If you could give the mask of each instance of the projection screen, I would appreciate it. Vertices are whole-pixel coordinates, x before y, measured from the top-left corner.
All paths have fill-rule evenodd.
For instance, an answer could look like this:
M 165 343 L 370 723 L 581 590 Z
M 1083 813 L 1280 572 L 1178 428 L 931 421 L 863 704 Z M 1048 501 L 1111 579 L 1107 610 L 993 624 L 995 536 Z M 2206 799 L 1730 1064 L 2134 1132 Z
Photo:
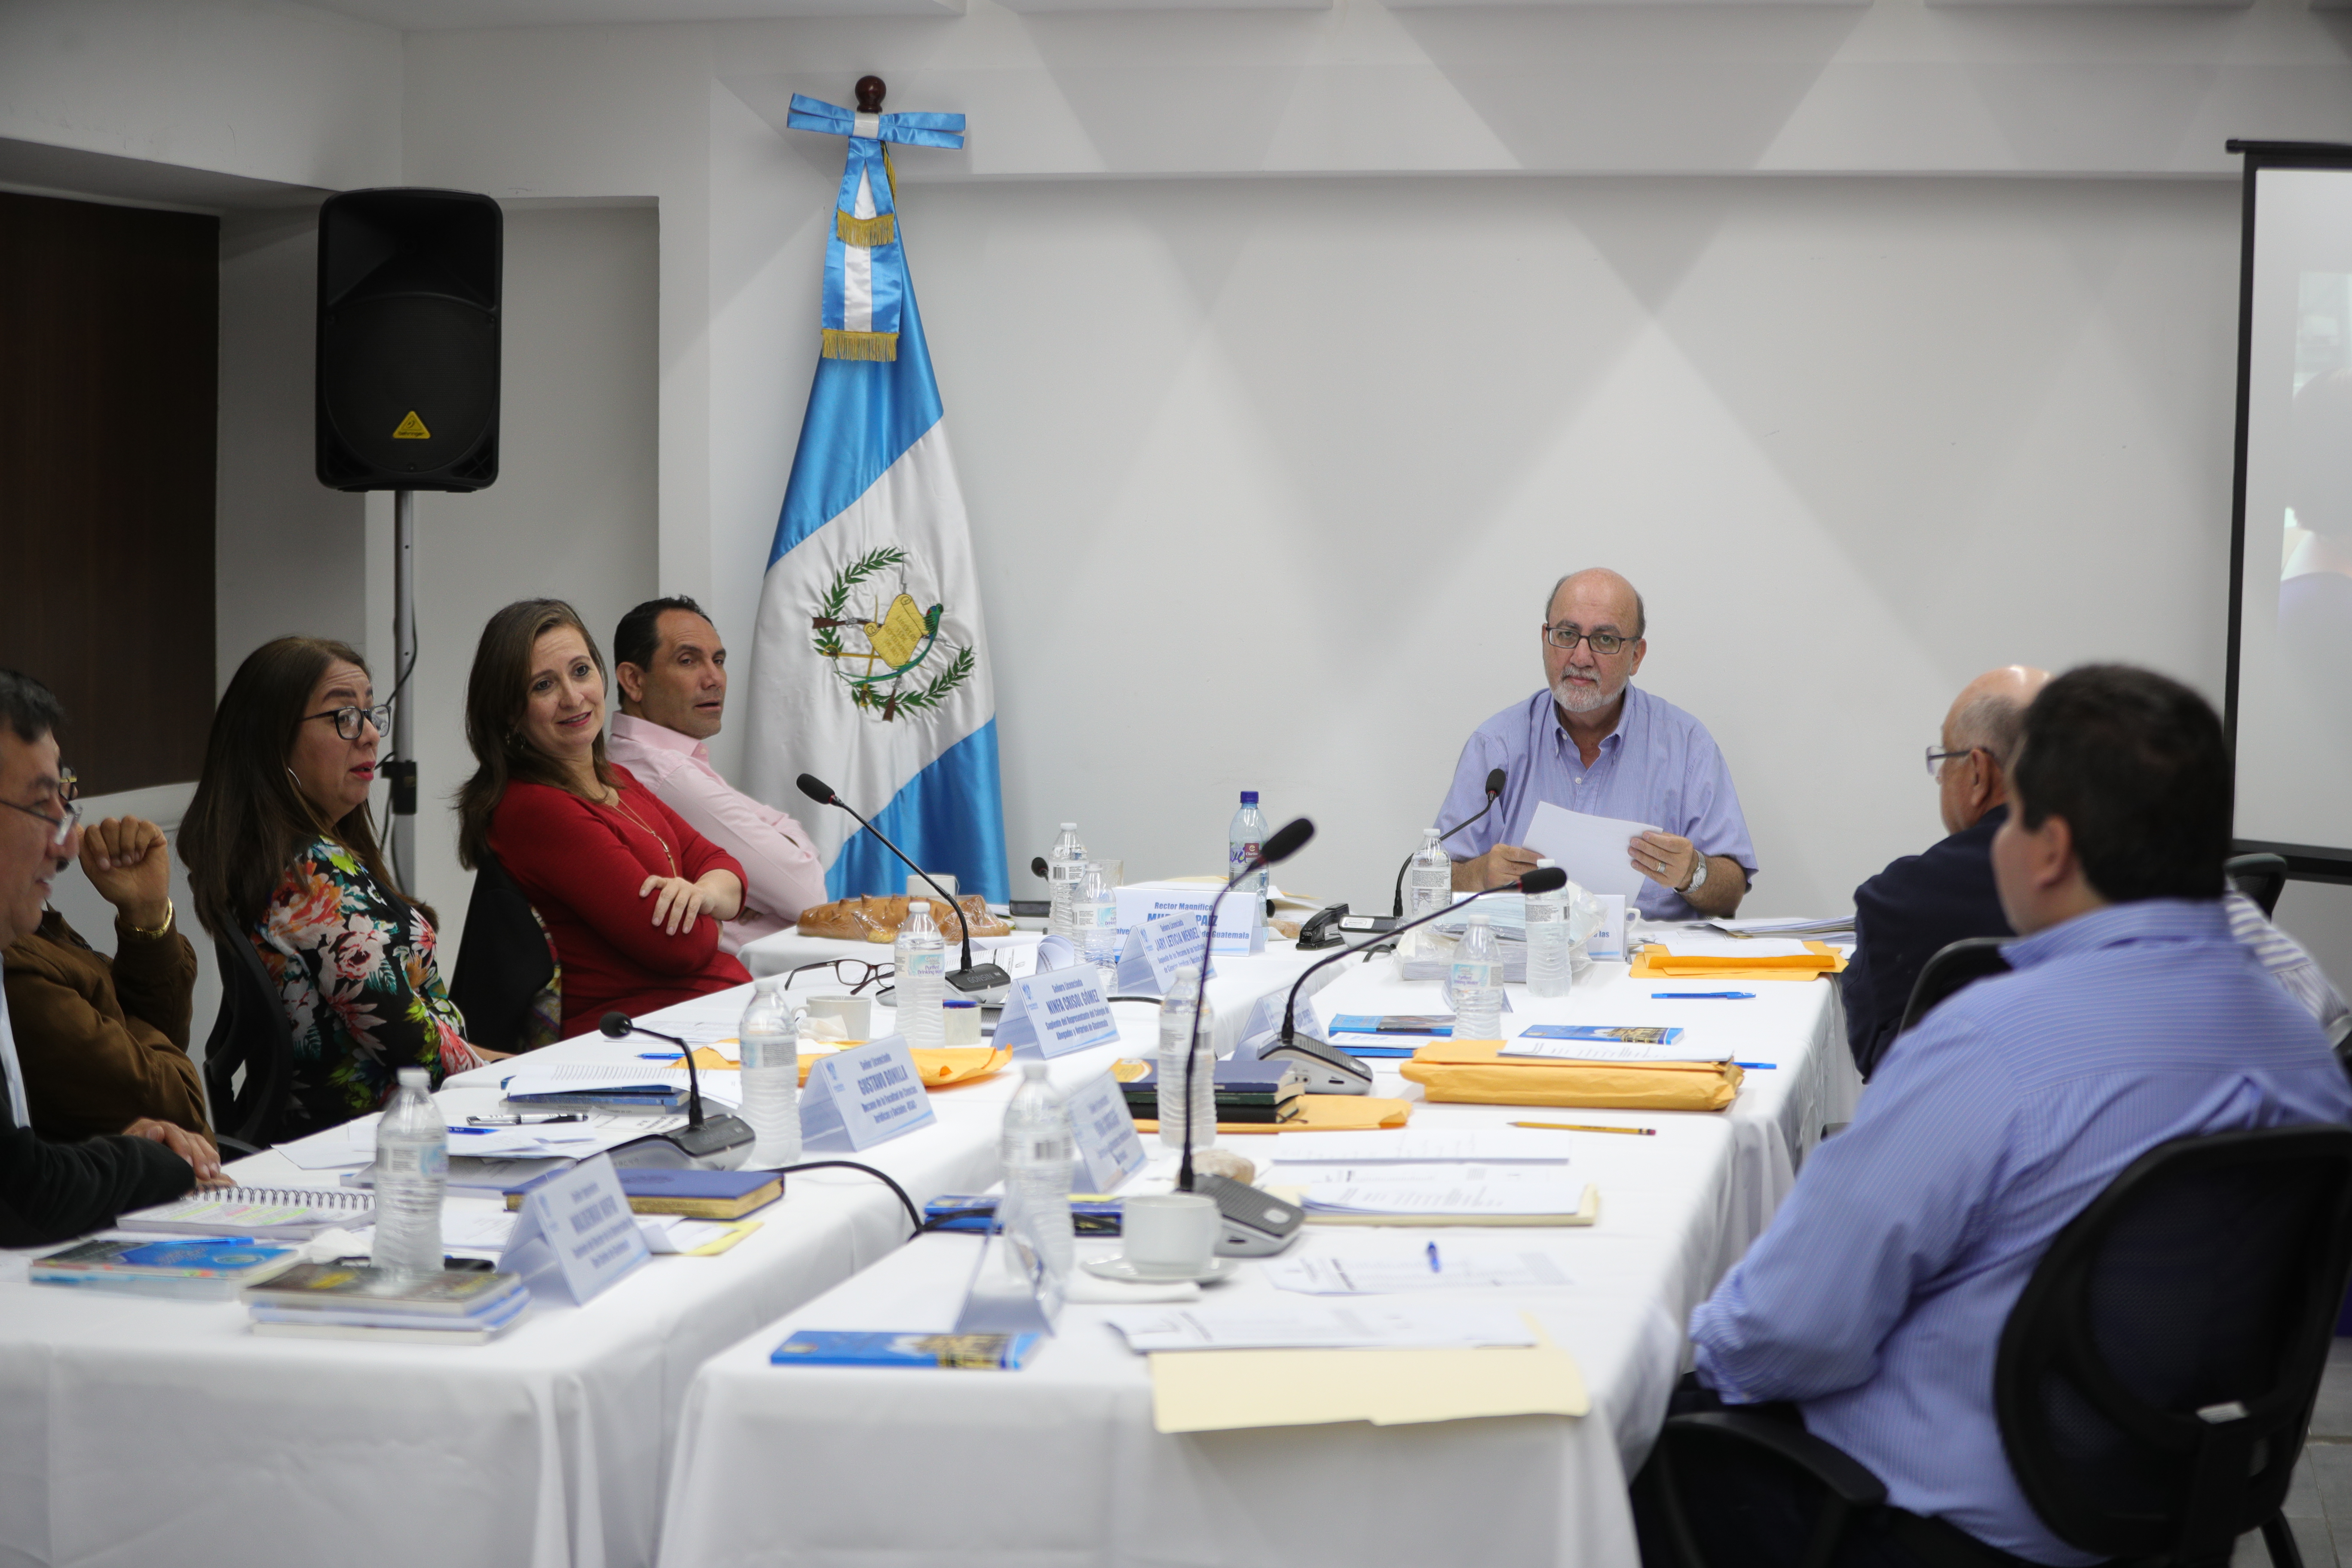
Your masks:
M 2236 761 L 2235 834 L 2240 850 L 2282 853 L 2300 877 L 2352 881 L 2352 147 L 2298 143 L 2231 142 L 2246 155 L 2228 712 Z

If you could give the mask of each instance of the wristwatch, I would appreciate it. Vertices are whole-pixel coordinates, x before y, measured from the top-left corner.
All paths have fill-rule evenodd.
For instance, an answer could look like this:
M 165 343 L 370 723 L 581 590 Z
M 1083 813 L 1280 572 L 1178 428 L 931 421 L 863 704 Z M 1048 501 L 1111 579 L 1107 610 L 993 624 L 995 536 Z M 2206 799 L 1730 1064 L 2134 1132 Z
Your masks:
M 1695 868 L 1689 881 L 1676 891 L 1686 896 L 1699 890 L 1706 882 L 1708 872 L 1707 858 L 1703 852 L 1695 857 Z

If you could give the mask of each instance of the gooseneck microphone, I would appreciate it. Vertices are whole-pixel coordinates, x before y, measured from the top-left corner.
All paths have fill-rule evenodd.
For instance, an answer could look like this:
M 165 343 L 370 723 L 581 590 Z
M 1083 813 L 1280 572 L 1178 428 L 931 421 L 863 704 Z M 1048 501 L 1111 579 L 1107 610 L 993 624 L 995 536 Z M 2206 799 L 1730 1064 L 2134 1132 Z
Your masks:
M 692 1046 L 677 1037 L 644 1027 L 620 1011 L 609 1011 L 600 1020 L 601 1033 L 616 1041 L 639 1034 L 679 1047 L 690 1081 L 687 1126 L 665 1136 L 687 1154 L 701 1160 L 754 1142 L 753 1129 L 735 1115 L 719 1115 L 706 1120 Z
M 1440 836 L 1441 842 L 1467 828 L 1489 813 L 1506 788 L 1507 772 L 1498 767 L 1490 771 L 1486 781 L 1486 804 L 1479 811 Z M 1402 882 L 1414 857 L 1419 852 L 1418 848 L 1405 858 L 1397 874 L 1392 907 L 1392 918 L 1401 918 L 1404 913 L 1402 893 Z
M 1224 899 L 1241 880 L 1258 870 L 1288 858 L 1312 838 L 1316 830 L 1310 818 L 1297 817 L 1266 837 L 1256 853 L 1230 879 L 1212 906 L 1204 935 L 1192 1026 L 1187 1047 L 1183 1089 L 1184 1137 L 1177 1188 L 1187 1193 L 1193 1191 L 1194 1091 L 1197 1070 L 1197 1047 L 1217 917 Z
M 1302 972 L 1288 993 L 1279 1039 L 1284 1046 L 1295 1039 L 1294 1014 L 1299 993 L 1307 979 L 1322 968 L 1394 940 L 1400 933 L 1434 920 L 1471 901 L 1492 893 L 1509 890 L 1541 894 L 1558 889 L 1569 881 L 1566 871 L 1555 866 L 1533 868 L 1515 881 L 1475 891 L 1465 898 L 1439 910 L 1424 913 L 1366 942 L 1328 955 Z
M 958 919 L 961 938 L 961 968 L 945 977 L 958 991 L 971 994 L 1009 990 L 1012 976 L 1003 967 L 993 964 L 974 966 L 968 921 L 955 899 L 949 896 L 938 883 L 866 818 L 846 805 L 829 786 L 811 774 L 803 772 L 795 781 L 802 793 L 815 803 L 835 806 L 848 813 L 939 895 Z

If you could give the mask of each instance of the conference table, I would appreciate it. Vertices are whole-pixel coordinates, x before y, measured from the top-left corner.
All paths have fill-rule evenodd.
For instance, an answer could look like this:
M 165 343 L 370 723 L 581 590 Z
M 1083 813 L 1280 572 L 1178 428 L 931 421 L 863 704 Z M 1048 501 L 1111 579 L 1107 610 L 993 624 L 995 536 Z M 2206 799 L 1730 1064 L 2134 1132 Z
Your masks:
M 1488 1129 L 1528 1119 L 1651 1128 L 1645 1136 L 1560 1132 L 1573 1178 L 1599 1187 L 1600 1222 L 1589 1228 L 1307 1227 L 1293 1253 L 1393 1258 L 1423 1249 L 1542 1253 L 1570 1283 L 1507 1292 L 1579 1364 L 1591 1406 L 1581 1419 L 1536 1415 L 1380 1427 L 1360 1422 L 1162 1436 L 1155 1430 L 1150 1367 L 1106 1324 L 1103 1305 L 1068 1304 L 1054 1338 L 1017 1373 L 771 1365 L 772 1350 L 799 1328 L 941 1331 L 953 1325 L 979 1243 L 971 1237 L 929 1235 L 713 1355 L 688 1389 L 664 1514 L 661 1568 L 728 1568 L 751 1563 L 920 1568 L 1017 1563 L 1346 1565 L 1632 1565 L 1637 1559 L 1625 1484 L 1647 1454 L 1685 1360 L 1686 1317 L 1766 1225 L 1825 1125 L 1850 1117 L 1858 1092 L 1834 983 L 1764 981 L 1747 1002 L 1659 1002 L 1650 993 L 1683 985 L 1632 980 L 1623 964 L 1601 964 L 1580 981 L 1569 1016 L 1588 1023 L 1682 1023 L 1753 1068 L 1724 1112 L 1556 1110 L 1430 1102 L 1386 1060 L 1372 1092 L 1412 1100 L 1413 1129 Z M 1321 1018 L 1340 1012 L 1444 1012 L 1434 984 L 1391 980 L 1388 961 L 1356 962 L 1314 1002 Z M 1276 1304 L 1262 1264 L 1202 1294 L 1209 1302 Z M 1116 1241 L 1080 1238 L 1081 1258 L 1116 1253 Z M 1278 1163 L 1258 1179 L 1276 1187 L 1298 1173 Z M 1249 1154 L 1252 1138 L 1227 1134 L 1224 1144 Z
M 792 1175 L 782 1200 L 754 1214 L 760 1228 L 717 1257 L 656 1256 L 583 1308 L 537 1300 L 517 1327 L 489 1344 L 467 1347 L 256 1337 L 241 1304 L 170 1301 L 25 1284 L 26 1252 L 0 1253 L 0 1560 L 55 1563 L 139 1561 L 202 1563 L 483 1564 L 487 1568 L 622 1568 L 651 1563 L 681 1404 L 700 1363 L 906 1245 L 912 1228 L 897 1199 L 870 1175 L 832 1169 Z M 999 1179 L 998 1126 L 1018 1075 L 1004 1072 L 929 1092 L 937 1121 L 853 1157 L 891 1174 L 919 1205 L 940 1194 L 984 1191 Z M 1312 959 L 1281 944 L 1253 959 L 1229 960 L 1211 987 L 1212 1004 L 1239 1018 L 1259 992 L 1285 986 Z M 1055 1059 L 1052 1079 L 1066 1090 L 1154 1046 L 1157 1013 L 1149 1004 L 1119 1003 L 1120 1042 Z M 440 1095 L 454 1123 L 498 1106 L 505 1063 L 452 1078 Z M 337 1172 L 304 1171 L 274 1150 L 229 1166 L 243 1185 L 333 1184 Z M 587 1037 L 551 1045 L 532 1060 L 635 1063 L 653 1042 Z M 647 1016 L 650 1026 L 707 1026 L 740 1014 L 748 987 Z M 496 1199 L 451 1196 L 444 1235 L 503 1211 Z

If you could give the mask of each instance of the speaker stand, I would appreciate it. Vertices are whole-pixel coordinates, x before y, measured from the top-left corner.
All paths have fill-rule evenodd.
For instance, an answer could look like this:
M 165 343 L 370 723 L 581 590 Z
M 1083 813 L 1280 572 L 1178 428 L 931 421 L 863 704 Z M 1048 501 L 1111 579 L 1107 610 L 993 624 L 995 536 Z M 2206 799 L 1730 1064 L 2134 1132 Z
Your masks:
M 392 760 L 383 770 L 390 784 L 388 820 L 392 839 L 391 868 L 403 896 L 416 897 L 415 834 L 417 795 L 417 768 L 414 757 L 412 703 L 404 690 L 416 658 L 414 600 L 415 490 L 401 489 L 394 491 L 394 637 Z

